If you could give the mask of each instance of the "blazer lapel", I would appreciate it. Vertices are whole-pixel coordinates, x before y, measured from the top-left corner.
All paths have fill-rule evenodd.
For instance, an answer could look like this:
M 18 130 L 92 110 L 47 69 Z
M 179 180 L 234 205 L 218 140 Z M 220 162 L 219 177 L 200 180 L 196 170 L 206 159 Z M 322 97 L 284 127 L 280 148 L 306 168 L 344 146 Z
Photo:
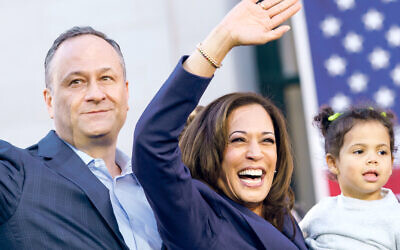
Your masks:
M 298 248 L 299 249 L 304 249 L 304 250 L 308 249 L 305 244 L 304 238 L 302 232 L 297 223 L 295 224 L 296 232 L 293 242 Z M 292 238 L 293 232 L 293 228 L 292 223 L 289 217 L 287 216 L 285 216 L 284 226 L 283 229 L 283 233 L 290 239 Z
M 262 243 L 266 249 L 296 249 L 296 247 L 303 249 L 299 247 L 294 242 L 288 243 L 284 243 L 291 241 L 291 234 L 289 236 L 281 232 L 272 225 L 248 209 L 240 205 L 226 197 L 225 198 L 229 203 L 240 211 L 243 218 L 248 224 L 252 229 Z
M 38 143 L 38 155 L 45 158 L 45 164 L 58 173 L 81 188 L 102 216 L 119 240 L 121 244 L 127 248 L 118 227 L 118 225 L 113 212 L 108 190 L 89 169 L 79 157 L 77 154 L 56 135 L 55 131 L 50 131 L 47 136 Z

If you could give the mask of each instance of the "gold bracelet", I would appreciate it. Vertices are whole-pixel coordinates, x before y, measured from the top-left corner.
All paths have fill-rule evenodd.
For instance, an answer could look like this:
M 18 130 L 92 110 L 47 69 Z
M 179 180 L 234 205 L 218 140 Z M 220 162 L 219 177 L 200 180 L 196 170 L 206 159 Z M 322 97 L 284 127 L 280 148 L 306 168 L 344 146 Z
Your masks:
M 212 66 L 216 68 L 220 68 L 222 65 L 223 64 L 218 64 L 215 59 L 210 56 L 202 49 L 201 44 L 200 42 L 197 46 L 197 48 L 200 53 Z

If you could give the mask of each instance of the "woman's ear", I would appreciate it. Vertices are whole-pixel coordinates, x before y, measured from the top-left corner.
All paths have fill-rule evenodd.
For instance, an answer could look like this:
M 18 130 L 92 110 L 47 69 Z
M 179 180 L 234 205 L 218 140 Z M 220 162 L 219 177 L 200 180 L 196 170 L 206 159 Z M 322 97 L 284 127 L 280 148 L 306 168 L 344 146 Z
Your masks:
M 328 153 L 327 155 L 326 153 L 326 162 L 328 166 L 329 171 L 333 174 L 337 176 L 339 174 L 339 170 L 337 166 L 337 160 L 332 154 Z

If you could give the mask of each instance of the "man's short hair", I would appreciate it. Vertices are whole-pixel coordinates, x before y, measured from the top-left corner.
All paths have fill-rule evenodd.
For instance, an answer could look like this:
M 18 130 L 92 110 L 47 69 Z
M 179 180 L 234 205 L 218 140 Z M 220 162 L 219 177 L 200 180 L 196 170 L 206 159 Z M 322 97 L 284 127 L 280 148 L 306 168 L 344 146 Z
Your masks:
M 89 26 L 85 26 L 81 27 L 76 26 L 72 28 L 59 35 L 47 53 L 44 64 L 45 68 L 45 78 L 46 88 L 51 89 L 50 64 L 53 58 L 55 53 L 60 45 L 65 41 L 71 38 L 83 35 L 94 35 L 103 39 L 113 47 L 120 57 L 121 64 L 123 69 L 124 79 L 126 79 L 126 72 L 124 59 L 121 51 L 120 47 L 117 42 L 112 39 L 108 38 L 105 34 L 101 32 L 96 30 Z

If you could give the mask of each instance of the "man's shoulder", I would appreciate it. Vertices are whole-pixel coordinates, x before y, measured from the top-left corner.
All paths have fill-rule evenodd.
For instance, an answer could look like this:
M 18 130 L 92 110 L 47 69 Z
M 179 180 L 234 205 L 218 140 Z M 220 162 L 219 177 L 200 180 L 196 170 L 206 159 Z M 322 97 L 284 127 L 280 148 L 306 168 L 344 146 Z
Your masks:
M 10 142 L 4 140 L 0 140 L 0 160 L 15 159 L 23 160 L 27 158 L 33 157 L 37 157 L 39 153 L 41 147 L 41 151 L 54 151 L 62 141 L 55 133 L 54 131 L 50 131 L 47 135 L 37 142 L 28 147 L 24 148 L 15 145 Z
M 6 158 L 10 158 L 21 157 L 19 156 L 26 154 L 30 154 L 28 153 L 30 150 L 28 148 L 26 149 L 21 148 L 16 146 L 9 142 L 2 140 L 0 140 L 0 160 L 2 160 Z M 31 146 L 32 147 L 35 145 Z
M 0 225 L 6 221 L 14 214 L 19 203 L 21 197 L 24 184 L 26 167 L 25 166 L 29 163 L 35 161 L 28 150 L 17 147 L 6 141 L 0 139 L 0 186 L 4 187 L 6 188 L 0 189 Z

